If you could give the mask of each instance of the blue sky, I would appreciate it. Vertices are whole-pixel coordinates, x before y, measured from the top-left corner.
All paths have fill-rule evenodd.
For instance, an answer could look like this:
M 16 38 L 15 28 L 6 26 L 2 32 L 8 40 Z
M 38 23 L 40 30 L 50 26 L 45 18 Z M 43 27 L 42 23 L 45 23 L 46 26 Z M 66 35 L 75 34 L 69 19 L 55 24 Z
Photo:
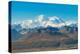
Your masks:
M 32 20 L 36 19 L 36 17 L 40 15 L 44 15 L 44 19 L 45 18 L 53 16 L 56 16 L 63 19 L 64 20 L 75 20 L 73 21 L 77 20 L 78 16 L 77 17 L 78 13 L 78 10 L 77 12 L 78 6 L 76 5 L 72 5 L 58 4 L 52 4 L 42 3 L 38 3 L 26 2 L 22 2 L 14 1 L 10 4 L 12 4 L 11 7 L 11 11 L 12 21 L 13 23 L 16 22 L 24 20 L 30 20 L 28 19 Z

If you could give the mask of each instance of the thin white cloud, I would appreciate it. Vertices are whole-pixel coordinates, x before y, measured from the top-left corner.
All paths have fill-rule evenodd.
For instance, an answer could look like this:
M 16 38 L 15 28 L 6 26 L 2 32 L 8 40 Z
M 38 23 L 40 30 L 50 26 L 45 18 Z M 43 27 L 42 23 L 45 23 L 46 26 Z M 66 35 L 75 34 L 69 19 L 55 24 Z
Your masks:
M 42 21 L 44 17 L 44 15 L 39 15 L 37 18 L 38 22 L 42 22 Z
M 33 20 L 24 20 L 23 22 L 22 20 L 21 26 L 24 28 L 29 28 L 30 25 L 31 27 L 32 21 Z

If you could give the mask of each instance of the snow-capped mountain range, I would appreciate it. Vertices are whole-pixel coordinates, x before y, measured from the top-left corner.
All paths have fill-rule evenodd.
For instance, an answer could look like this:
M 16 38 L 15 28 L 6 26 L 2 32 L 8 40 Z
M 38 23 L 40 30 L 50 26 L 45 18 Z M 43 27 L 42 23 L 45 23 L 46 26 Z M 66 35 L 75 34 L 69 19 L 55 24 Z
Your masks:
M 69 27 L 70 27 L 69 31 L 73 31 L 75 29 L 73 28 L 74 26 L 76 30 L 77 29 L 77 25 L 78 26 L 76 22 L 68 21 L 64 21 L 61 19 L 55 16 L 51 17 L 49 17 L 46 19 L 45 20 L 44 15 L 41 15 L 36 18 L 38 19 L 32 20 L 25 20 L 19 23 L 12 24 L 11 26 L 12 40 L 16 40 L 22 37 L 23 35 L 24 37 L 26 33 L 27 36 L 27 34 L 35 32 L 35 33 L 38 32 L 42 31 L 43 33 L 48 32 L 46 33 L 51 33 L 46 30 L 48 30 L 52 31 L 52 33 L 56 35 L 56 34 L 60 34 L 58 35 L 62 34 L 60 31 L 61 30 L 63 30 Z M 60 32 L 57 32 L 55 31 L 59 31 Z M 67 26 L 66 28 L 64 27 Z M 54 32 L 53 33 L 53 31 L 54 31 Z
M 25 29 L 35 28 L 44 27 L 45 28 L 49 26 L 54 27 L 61 27 L 66 25 L 67 26 L 76 26 L 78 24 L 75 22 L 69 21 L 65 21 L 65 22 L 60 18 L 56 16 L 48 17 L 48 19 L 46 19 L 45 20 L 44 15 L 41 15 L 36 18 L 38 19 L 32 20 L 25 20 L 19 23 L 12 24 L 12 28 L 16 28 L 18 30 L 26 28 Z

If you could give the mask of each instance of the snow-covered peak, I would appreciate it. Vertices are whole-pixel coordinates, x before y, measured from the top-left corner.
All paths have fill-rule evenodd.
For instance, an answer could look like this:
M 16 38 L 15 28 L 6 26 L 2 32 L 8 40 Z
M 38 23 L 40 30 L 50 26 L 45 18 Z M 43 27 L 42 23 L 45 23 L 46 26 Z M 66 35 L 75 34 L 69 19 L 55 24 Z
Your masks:
M 77 22 L 75 21 L 71 21 L 69 20 L 65 22 L 67 24 L 65 25 L 77 24 Z
M 64 25 L 64 21 L 63 23 L 60 18 L 56 16 L 51 16 L 53 17 L 48 17 L 48 20 L 46 24 L 46 28 L 48 26 L 56 27 L 60 27 Z
M 53 20 L 57 20 L 55 19 L 59 20 L 60 19 L 56 16 L 51 16 L 53 17 L 48 17 L 50 21 Z

